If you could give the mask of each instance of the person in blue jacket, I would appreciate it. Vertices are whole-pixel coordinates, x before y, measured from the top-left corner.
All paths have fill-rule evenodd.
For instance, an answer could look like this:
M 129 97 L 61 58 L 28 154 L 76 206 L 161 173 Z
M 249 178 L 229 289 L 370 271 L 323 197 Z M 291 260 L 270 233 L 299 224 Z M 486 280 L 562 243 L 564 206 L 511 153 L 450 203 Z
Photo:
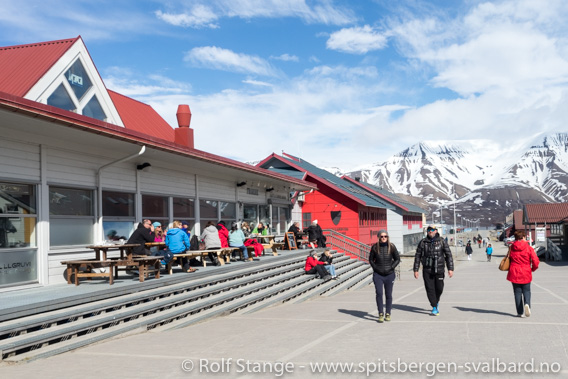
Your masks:
M 487 261 L 490 262 L 491 262 L 491 258 L 493 250 L 491 243 L 490 245 L 489 243 L 487 249 L 486 247 Z
M 187 232 L 182 229 L 182 223 L 179 221 L 174 221 L 172 228 L 169 229 L 166 235 L 165 243 L 166 245 L 166 252 L 168 253 L 169 259 L 165 256 L 164 259 L 166 264 L 173 258 L 173 254 L 180 254 L 184 253 L 188 250 L 190 250 L 190 243 Z M 182 258 L 182 270 L 185 272 L 193 272 L 197 270 L 190 267 L 188 258 Z

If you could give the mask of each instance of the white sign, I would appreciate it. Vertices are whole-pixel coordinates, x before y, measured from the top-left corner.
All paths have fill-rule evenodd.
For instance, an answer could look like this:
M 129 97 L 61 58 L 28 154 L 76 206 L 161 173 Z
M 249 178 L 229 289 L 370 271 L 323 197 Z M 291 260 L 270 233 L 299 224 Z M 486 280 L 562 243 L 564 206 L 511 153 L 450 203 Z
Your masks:
M 546 241 L 546 227 L 536 227 L 536 241 L 538 242 L 542 242 Z

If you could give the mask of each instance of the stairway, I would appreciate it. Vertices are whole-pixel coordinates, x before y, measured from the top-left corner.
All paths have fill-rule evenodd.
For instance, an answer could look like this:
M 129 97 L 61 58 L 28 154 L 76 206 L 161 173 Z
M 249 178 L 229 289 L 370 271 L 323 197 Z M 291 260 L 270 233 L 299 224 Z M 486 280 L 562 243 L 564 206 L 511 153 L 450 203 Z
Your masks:
M 287 252 L 272 259 L 264 259 L 259 262 L 236 265 L 198 275 L 182 276 L 185 280 L 166 282 L 159 279 L 146 289 L 118 294 L 95 301 L 74 299 L 73 305 L 44 311 L 40 307 L 37 313 L 30 312 L 26 315 L 0 323 L 0 348 L 2 360 L 8 362 L 29 361 L 58 354 L 121 335 L 151 331 L 156 332 L 183 327 L 235 312 L 250 313 L 285 302 L 298 302 L 321 296 L 331 296 L 342 291 L 367 285 L 371 282 L 371 270 L 368 264 L 334 252 L 334 259 L 338 280 L 325 281 L 304 273 L 306 251 Z

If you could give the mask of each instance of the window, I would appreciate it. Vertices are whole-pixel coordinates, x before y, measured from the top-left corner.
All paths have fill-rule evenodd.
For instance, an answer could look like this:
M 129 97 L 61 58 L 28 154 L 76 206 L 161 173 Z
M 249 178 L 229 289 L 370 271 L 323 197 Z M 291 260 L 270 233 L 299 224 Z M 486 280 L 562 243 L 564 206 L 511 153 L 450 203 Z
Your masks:
M 257 211 L 257 205 L 255 205 L 245 204 L 243 208 L 243 221 L 246 221 L 251 227 L 251 231 L 256 226 L 258 218 Z
M 66 73 L 65 75 L 67 80 L 76 96 L 80 100 L 85 93 L 92 87 L 92 83 L 83 66 L 80 60 L 78 58 Z
M 76 111 L 76 106 L 67 91 L 64 85 L 62 84 L 48 97 L 47 104 L 58 108 L 70 111 Z
M 287 231 L 286 226 L 289 219 L 288 214 L 290 210 L 286 207 L 277 207 L 273 206 L 272 211 L 272 232 L 278 234 L 282 234 Z
M 208 221 L 212 221 L 216 223 L 219 219 L 218 212 L 218 202 L 210 200 L 200 200 L 200 212 L 201 228 L 203 229 Z
M 50 234 L 50 246 L 58 246 L 88 244 L 93 243 L 93 227 L 94 223 L 93 198 L 93 190 L 78 189 L 50 186 L 49 191 Z
M 36 239 L 35 230 L 37 221 L 36 206 L 36 199 L 35 186 L 32 185 L 0 182 L 0 249 L 28 247 L 36 247 Z
M 142 213 L 143 219 L 149 219 L 153 222 L 158 221 L 165 225 L 169 225 L 168 202 L 168 197 L 152 195 L 142 195 Z
M 225 220 L 226 224 L 230 226 L 231 222 L 236 222 L 237 218 L 236 203 L 223 202 L 219 202 L 220 212 L 221 216 L 221 220 Z
M 106 115 L 99 102 L 95 94 L 92 97 L 87 104 L 83 109 L 83 115 L 94 118 L 103 121 L 107 120 L 106 119 Z
M 187 221 L 191 230 L 195 224 L 195 200 L 188 198 L 179 198 L 173 197 L 173 215 L 175 220 L 182 221 Z
M 312 220 L 311 219 L 311 213 L 303 213 L 302 216 L 302 229 L 308 228 L 311 224 Z
M 103 224 L 104 235 L 107 240 L 111 240 L 128 239 L 131 234 L 134 230 L 135 222 L 135 195 L 132 193 L 127 193 L 115 191 L 102 191 L 102 198 Z
M 264 226 L 269 225 L 270 225 L 270 230 L 272 230 L 272 227 L 270 217 L 270 211 L 269 206 L 265 205 L 259 205 L 259 222 L 262 222 Z

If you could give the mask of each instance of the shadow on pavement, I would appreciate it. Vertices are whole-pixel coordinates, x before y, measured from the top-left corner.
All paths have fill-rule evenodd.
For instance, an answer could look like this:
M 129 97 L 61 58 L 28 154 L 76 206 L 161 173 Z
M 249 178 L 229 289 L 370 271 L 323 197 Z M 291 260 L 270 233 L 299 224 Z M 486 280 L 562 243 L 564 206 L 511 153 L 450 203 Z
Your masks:
M 364 319 L 369 320 L 376 321 L 378 317 L 371 314 L 370 313 L 358 310 L 357 310 L 338 309 L 339 312 L 350 315 L 355 317 Z
M 516 317 L 517 316 L 511 313 L 507 313 L 498 311 L 483 309 L 471 308 L 455 306 L 454 308 L 460 311 L 465 312 L 472 312 L 479 313 L 494 314 L 512 317 Z
M 430 314 L 430 311 L 425 309 L 412 306 L 396 304 L 393 304 L 393 309 L 397 309 L 403 311 L 417 313 L 426 314 Z

